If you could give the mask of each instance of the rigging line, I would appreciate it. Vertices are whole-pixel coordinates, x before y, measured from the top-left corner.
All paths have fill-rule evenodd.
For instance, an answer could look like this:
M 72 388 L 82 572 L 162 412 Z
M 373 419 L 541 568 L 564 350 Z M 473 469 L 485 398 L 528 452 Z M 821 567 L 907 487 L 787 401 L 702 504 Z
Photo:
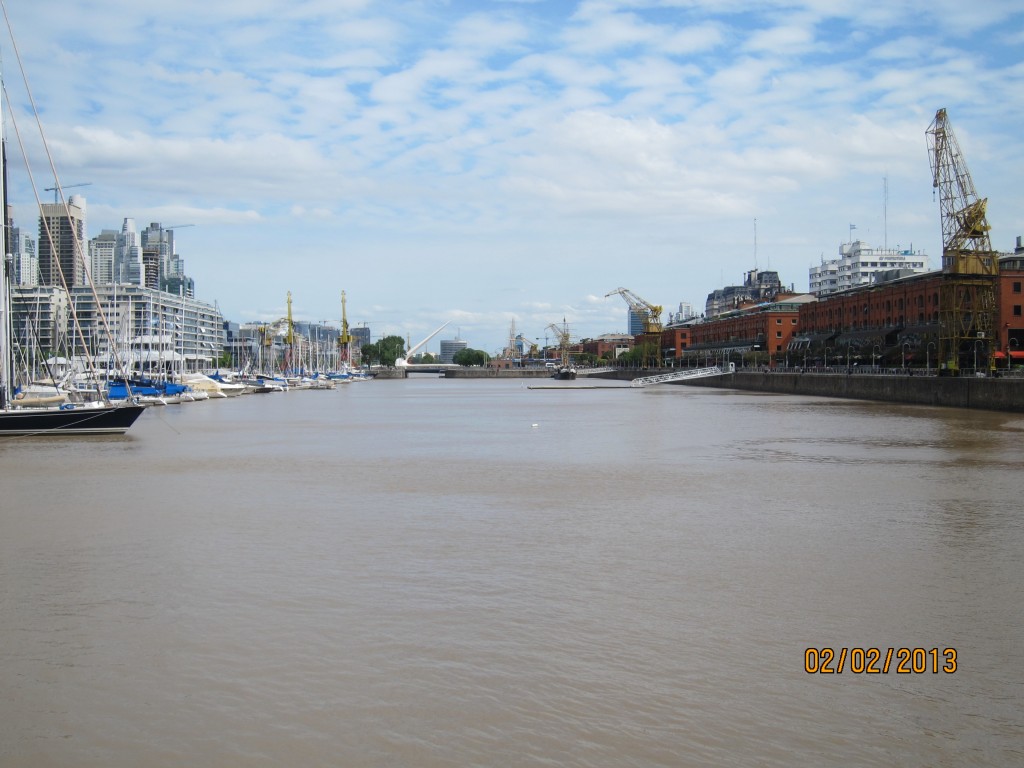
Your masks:
M 23 63 L 4 0 L 0 0 L 0 9 L 2 9 L 12 46 L 37 126 L 43 146 L 53 177 L 67 216 L 70 220 L 70 212 L 48 144 L 34 97 L 31 90 Z M 100 301 L 82 249 L 82 245 L 77 238 L 72 238 L 76 252 L 83 266 L 91 293 L 97 307 L 101 306 Z M 91 371 L 96 377 L 95 363 L 88 350 L 76 316 L 74 321 Z M 98 316 L 108 340 L 108 346 L 113 346 L 111 342 L 113 337 L 104 312 L 99 312 Z M 113 357 L 126 380 L 128 375 L 123 361 L 115 350 Z M 27 167 L 28 157 L 24 150 L 19 133 L 19 140 Z M 39 206 L 38 194 L 33 181 L 33 191 Z M 51 243 L 51 253 L 53 252 L 52 239 L 48 231 L 48 237 Z M 12 117 L 12 126 L 14 123 L 14 109 L 10 110 Z M 2 90 L 7 94 L 6 85 Z M 61 274 L 64 283 L 62 269 Z
M 163 420 L 162 414 L 157 413 L 157 419 L 159 420 L 174 433 L 180 436 L 182 433 L 178 430 L 172 425 L 164 419 Z M 151 405 L 147 410 L 154 410 Z M 155 409 L 158 411 L 161 409 Z
M 14 110 L 12 108 L 9 113 L 14 130 L 37 205 L 41 213 L 41 201 L 38 195 L 38 189 L 35 183 L 33 174 Z M 40 216 L 50 248 L 51 261 L 56 262 L 56 272 L 60 279 L 61 286 L 70 300 L 71 294 L 62 266 L 60 266 L 52 231 L 48 217 Z M 73 311 L 72 316 L 73 326 L 81 344 L 91 372 L 95 375 L 96 370 L 84 339 L 84 334 L 78 321 L 77 313 Z M 4 98 L 7 103 L 11 103 L 5 83 L 3 89 Z M 65 210 L 70 221 L 70 212 L 65 204 Z M 73 237 L 76 243 L 78 238 Z

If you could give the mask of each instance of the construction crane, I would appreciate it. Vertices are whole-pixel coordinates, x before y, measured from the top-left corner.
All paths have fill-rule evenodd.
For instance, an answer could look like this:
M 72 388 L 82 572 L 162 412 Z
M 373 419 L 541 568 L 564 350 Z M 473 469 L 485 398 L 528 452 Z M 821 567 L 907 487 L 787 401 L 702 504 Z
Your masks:
M 90 186 L 92 182 L 88 182 L 84 183 L 80 183 L 68 185 L 60 185 L 43 189 L 46 191 L 54 191 L 54 204 L 57 204 L 59 201 L 58 197 L 60 192 L 65 189 L 73 188 L 77 187 Z
M 994 322 L 996 310 L 996 283 L 998 275 L 998 254 L 992 250 L 986 216 L 987 199 L 978 196 L 945 109 L 940 109 L 926 132 L 934 187 L 938 189 L 943 240 L 942 279 L 939 295 L 940 341 L 939 345 L 940 375 L 956 376 L 973 355 L 975 370 L 979 367 L 979 358 L 990 371 L 994 368 Z
M 608 293 L 606 297 L 618 294 L 622 296 L 633 313 L 642 319 L 643 325 L 643 333 L 641 343 L 643 351 L 643 365 L 655 367 L 660 366 L 662 325 L 661 318 L 663 307 L 649 303 L 628 289 L 620 287 Z

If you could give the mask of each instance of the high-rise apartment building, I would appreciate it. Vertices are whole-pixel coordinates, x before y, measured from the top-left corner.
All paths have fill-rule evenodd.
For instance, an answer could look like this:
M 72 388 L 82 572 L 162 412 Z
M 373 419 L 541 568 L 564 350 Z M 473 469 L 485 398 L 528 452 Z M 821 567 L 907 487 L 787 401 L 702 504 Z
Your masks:
M 173 278 L 184 278 L 184 268 L 182 260 L 176 253 L 174 239 L 174 229 L 166 229 L 158 222 L 154 222 L 141 232 L 141 243 L 144 253 L 155 254 L 157 261 L 157 279 L 159 288 L 165 291 L 167 281 Z
M 39 285 L 38 258 L 35 239 L 28 233 L 14 226 L 11 230 L 11 237 L 10 248 L 13 259 L 14 274 L 13 278 L 16 285 L 29 287 Z
M 117 282 L 138 285 L 143 285 L 143 273 L 142 250 L 134 219 L 130 218 L 124 218 L 115 253 L 115 273 Z
M 40 284 L 46 286 L 65 285 L 69 287 L 86 284 L 84 262 L 87 254 L 86 235 L 86 201 L 82 196 L 72 195 L 67 202 L 67 207 L 63 203 L 53 204 L 41 204 L 40 211 L 38 250 Z
M 105 229 L 90 241 L 90 265 L 91 273 L 94 283 L 98 285 L 103 285 L 115 282 L 115 256 L 118 240 L 118 234 L 116 230 Z

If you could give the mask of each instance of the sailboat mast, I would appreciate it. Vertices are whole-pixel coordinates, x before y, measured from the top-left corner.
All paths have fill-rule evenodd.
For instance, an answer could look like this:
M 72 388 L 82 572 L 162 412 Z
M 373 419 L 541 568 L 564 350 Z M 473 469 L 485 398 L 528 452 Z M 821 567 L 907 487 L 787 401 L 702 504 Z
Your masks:
M 3 115 L 2 88 L 0 88 L 0 205 L 2 205 L 2 222 L 0 222 L 0 361 L 0 408 L 7 408 L 11 400 L 12 353 L 11 346 L 12 326 L 10 293 L 9 288 L 12 275 L 11 265 L 7 259 L 8 225 L 7 214 L 6 141 L 3 132 Z M 2 72 L 0 72 L 0 83 L 2 83 Z

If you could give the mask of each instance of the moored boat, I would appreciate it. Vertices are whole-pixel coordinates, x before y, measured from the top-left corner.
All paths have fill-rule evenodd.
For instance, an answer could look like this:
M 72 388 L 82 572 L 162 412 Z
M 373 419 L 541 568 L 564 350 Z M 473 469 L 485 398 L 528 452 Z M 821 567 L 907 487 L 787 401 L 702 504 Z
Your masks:
M 130 403 L 116 405 L 101 403 L 71 404 L 67 403 L 56 407 L 0 408 L 0 436 L 123 434 L 130 428 L 145 409 L 146 405 Z
M 0 436 L 121 434 L 127 431 L 147 407 L 134 401 L 114 405 L 104 398 L 89 402 L 71 402 L 66 391 L 61 391 L 57 388 L 37 393 L 22 393 L 20 400 L 15 395 L 9 281 L 13 272 L 12 263 L 8 261 L 7 226 L 0 228 Z M 6 156 L 1 119 L 0 122 L 0 198 L 6 205 Z M 52 397 L 54 402 L 45 402 Z
M 577 370 L 573 367 L 564 365 L 557 368 L 552 374 L 552 378 L 558 380 L 575 380 L 577 376 Z

